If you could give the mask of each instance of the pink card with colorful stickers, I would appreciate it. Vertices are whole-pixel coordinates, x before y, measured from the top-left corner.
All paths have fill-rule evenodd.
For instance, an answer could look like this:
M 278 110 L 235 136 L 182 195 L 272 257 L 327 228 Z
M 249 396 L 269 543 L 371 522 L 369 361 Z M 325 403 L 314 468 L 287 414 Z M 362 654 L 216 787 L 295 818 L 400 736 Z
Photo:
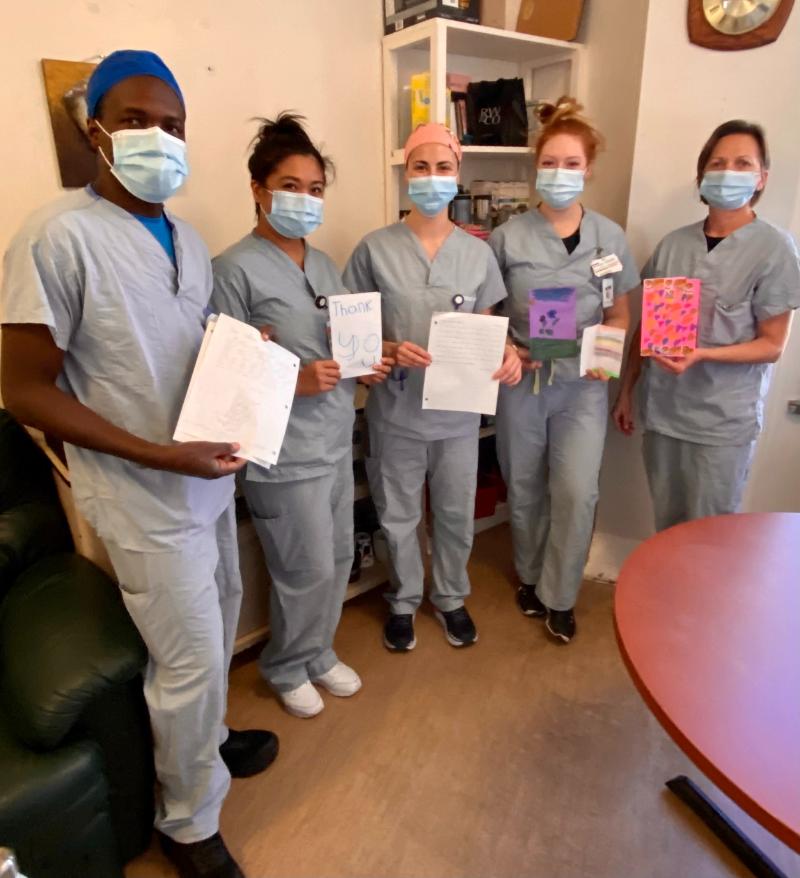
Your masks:
M 643 284 L 641 348 L 642 356 L 660 355 L 670 357 L 678 357 L 687 355 L 696 350 L 701 280 L 682 277 L 646 279 Z

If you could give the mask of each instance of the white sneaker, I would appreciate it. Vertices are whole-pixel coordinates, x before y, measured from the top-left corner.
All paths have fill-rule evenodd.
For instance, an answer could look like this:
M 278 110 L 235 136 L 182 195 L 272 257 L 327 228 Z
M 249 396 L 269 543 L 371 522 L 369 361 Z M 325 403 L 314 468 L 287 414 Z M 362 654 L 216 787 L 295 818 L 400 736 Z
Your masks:
M 319 677 L 315 678 L 313 682 L 318 683 L 335 696 L 346 697 L 353 695 L 361 688 L 362 684 L 360 677 L 352 668 L 339 661 L 333 668 Z
M 288 713 L 301 718 L 310 718 L 320 713 L 324 707 L 324 703 L 319 693 L 311 682 L 306 682 L 299 687 L 288 692 L 279 692 L 278 695 Z

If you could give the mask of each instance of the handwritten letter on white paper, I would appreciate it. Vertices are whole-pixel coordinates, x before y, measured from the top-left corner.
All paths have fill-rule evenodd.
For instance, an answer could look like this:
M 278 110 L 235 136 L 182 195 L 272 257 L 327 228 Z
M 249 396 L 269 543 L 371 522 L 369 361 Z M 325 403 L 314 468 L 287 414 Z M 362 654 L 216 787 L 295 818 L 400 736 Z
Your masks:
M 502 364 L 508 329 L 508 318 L 455 312 L 437 313 L 432 317 L 428 346 L 432 361 L 425 374 L 422 408 L 490 414 L 494 414 L 496 410 L 499 382 L 491 377 Z
M 372 366 L 381 361 L 382 343 L 381 306 L 380 292 L 370 292 L 329 296 L 329 310 L 331 329 L 331 342 L 333 359 L 340 364 L 342 379 L 373 374 Z
M 299 358 L 273 342 L 264 342 L 258 330 L 226 315 L 221 315 L 208 324 L 173 438 L 178 441 L 238 442 L 241 447 L 237 455 L 264 467 L 269 467 L 277 462 L 289 418 L 299 370 Z

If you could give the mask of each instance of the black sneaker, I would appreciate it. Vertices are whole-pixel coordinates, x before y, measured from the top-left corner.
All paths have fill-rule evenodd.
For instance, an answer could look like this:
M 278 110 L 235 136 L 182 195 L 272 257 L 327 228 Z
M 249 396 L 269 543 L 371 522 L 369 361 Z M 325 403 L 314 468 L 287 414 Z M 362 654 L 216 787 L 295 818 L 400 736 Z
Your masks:
M 550 609 L 547 614 L 546 626 L 551 635 L 567 644 L 576 635 L 576 625 L 573 610 L 560 611 Z
M 436 610 L 435 615 L 442 625 L 448 642 L 455 647 L 461 647 L 471 645 L 479 639 L 474 623 L 464 606 L 449 612 Z
M 237 778 L 249 777 L 265 770 L 277 757 L 279 749 L 279 742 L 277 737 L 273 732 L 266 730 L 245 730 L 241 731 L 229 730 L 229 735 L 227 739 L 219 748 L 221 755 L 232 777 Z
M 416 645 L 413 618 L 413 614 L 390 614 L 385 626 L 383 638 L 385 647 L 392 651 L 412 651 Z
M 177 869 L 180 878 L 246 878 L 228 851 L 219 833 L 199 842 L 185 844 L 177 842 L 162 833 L 158 833 L 161 846 L 164 853 Z
M 516 601 L 522 613 L 527 616 L 536 617 L 541 617 L 547 615 L 547 608 L 541 601 L 536 594 L 536 584 L 521 584 L 518 587 L 516 593 Z

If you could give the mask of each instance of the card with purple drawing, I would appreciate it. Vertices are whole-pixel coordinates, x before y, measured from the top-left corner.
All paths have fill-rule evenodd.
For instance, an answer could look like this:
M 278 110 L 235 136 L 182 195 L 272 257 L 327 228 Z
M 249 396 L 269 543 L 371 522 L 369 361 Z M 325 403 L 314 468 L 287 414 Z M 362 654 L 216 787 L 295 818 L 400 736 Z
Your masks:
M 544 288 L 531 290 L 529 297 L 530 354 L 533 360 L 545 360 L 577 356 L 579 351 L 577 339 L 577 293 L 576 288 Z
M 657 355 L 671 357 L 686 356 L 696 349 L 701 283 L 699 279 L 681 277 L 646 279 L 643 284 L 643 294 L 641 336 L 641 356 Z

